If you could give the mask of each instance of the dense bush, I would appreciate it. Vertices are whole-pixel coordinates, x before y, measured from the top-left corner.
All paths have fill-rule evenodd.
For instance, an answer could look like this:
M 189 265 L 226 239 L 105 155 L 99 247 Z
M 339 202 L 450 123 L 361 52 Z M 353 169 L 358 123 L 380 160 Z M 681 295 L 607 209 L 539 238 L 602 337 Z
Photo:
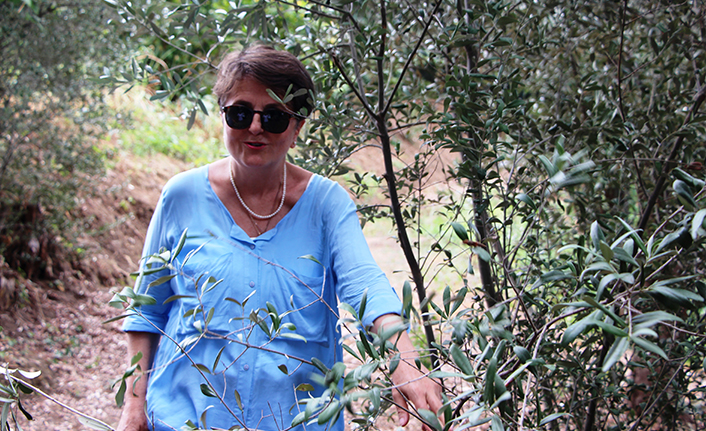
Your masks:
M 108 118 L 101 100 L 101 88 L 95 83 L 104 66 L 123 60 L 119 33 L 107 25 L 113 11 L 101 6 L 98 2 L 86 0 L 63 2 L 13 0 L 0 2 L 0 179 L 0 253 L 11 266 L 31 278 L 43 278 L 51 273 L 51 257 L 71 239 L 73 230 L 70 214 L 77 204 L 77 194 L 90 191 L 92 182 L 103 170 L 102 153 L 96 144 Z

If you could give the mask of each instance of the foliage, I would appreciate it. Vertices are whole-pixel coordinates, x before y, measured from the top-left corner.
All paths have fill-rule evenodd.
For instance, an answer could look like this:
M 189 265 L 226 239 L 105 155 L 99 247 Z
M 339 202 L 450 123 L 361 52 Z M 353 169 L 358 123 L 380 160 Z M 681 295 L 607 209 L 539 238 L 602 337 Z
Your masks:
M 702 35 L 705 10 L 699 3 L 644 2 L 498 2 L 481 0 L 431 3 L 421 2 L 214 2 L 129 3 L 111 0 L 125 21 L 153 30 L 154 36 L 193 59 L 183 67 L 171 63 L 159 74 L 147 60 L 133 61 L 123 73 L 105 77 L 106 82 L 129 84 L 151 78 L 163 85 L 154 96 L 165 98 L 188 82 L 192 92 L 191 124 L 200 109 L 201 79 L 213 66 L 217 53 L 262 39 L 304 57 L 320 90 L 317 114 L 303 137 L 295 162 L 328 176 L 345 171 L 344 159 L 366 145 L 379 145 L 386 172 L 355 174 L 351 189 L 363 194 L 371 181 L 387 185 L 388 207 L 361 212 L 364 218 L 393 217 L 412 281 L 403 291 L 407 314 L 426 334 L 431 375 L 442 380 L 448 400 L 443 415 L 446 428 L 463 429 L 490 422 L 492 429 L 642 429 L 657 428 L 690 429 L 703 423 L 703 358 L 704 246 L 706 207 L 703 164 L 706 154 L 702 113 L 704 54 Z M 360 427 L 374 427 L 374 419 L 386 409 L 390 384 L 386 371 L 394 368 L 385 341 L 373 346 L 361 335 L 350 353 L 362 363 L 355 371 L 323 370 L 324 382 L 340 397 L 314 400 L 301 420 L 336 417 L 347 406 Z M 431 161 L 446 150 L 458 156 L 457 162 L 448 162 L 443 171 L 461 186 L 437 189 L 431 180 Z M 432 228 L 418 224 L 422 212 L 441 212 L 448 222 Z M 436 287 L 433 274 L 443 271 L 458 274 L 457 286 Z M 422 142 L 412 155 L 402 154 L 402 140 Z M 437 430 L 433 413 L 419 411 L 415 415 Z M 367 408 L 355 410 L 349 400 L 368 399 Z M 477 270 L 479 283 L 469 276 Z
M 102 157 L 96 143 L 107 117 L 101 102 L 99 88 L 90 79 L 92 73 L 120 57 L 118 33 L 105 26 L 111 12 L 92 1 L 76 0 L 59 4 L 47 1 L 24 1 L 15 0 L 0 2 L 0 141 L 0 251 L 12 268 L 24 270 L 28 277 L 43 277 L 52 255 L 57 252 L 56 237 L 71 240 L 71 224 L 69 214 L 77 204 L 76 193 L 90 189 L 91 178 L 102 173 Z
M 220 137 L 220 119 L 211 116 L 196 122 L 190 130 L 185 131 L 182 118 L 180 118 L 181 102 L 172 102 L 148 101 L 145 92 L 133 88 L 129 93 L 115 92 L 108 101 L 108 105 L 120 115 L 121 124 L 116 124 L 115 128 L 119 130 L 117 144 L 131 154 L 141 157 L 148 157 L 158 152 L 199 166 L 214 160 L 223 153 L 223 146 Z M 208 108 L 214 104 L 207 98 L 204 103 Z

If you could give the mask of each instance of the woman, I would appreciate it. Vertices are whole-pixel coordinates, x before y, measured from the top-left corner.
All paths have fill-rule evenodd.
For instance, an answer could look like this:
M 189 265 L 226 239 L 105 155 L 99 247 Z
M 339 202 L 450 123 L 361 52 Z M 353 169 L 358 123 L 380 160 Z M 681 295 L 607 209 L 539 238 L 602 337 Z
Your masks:
M 175 248 L 185 228 L 189 235 L 173 265 L 183 271 L 164 284 L 148 287 L 149 283 L 164 273 L 153 274 L 138 282 L 137 291 L 156 297 L 156 305 L 140 307 L 139 313 L 125 319 L 129 359 L 141 351 L 140 369 L 152 371 L 129 385 L 118 430 L 179 429 L 188 421 L 199 427 L 230 428 L 234 426 L 271 431 L 290 428 L 291 420 L 304 407 L 298 402 L 311 396 L 295 389 L 319 372 L 309 361 L 317 357 L 329 367 L 343 358 L 337 324 L 337 299 L 359 309 L 365 291 L 368 298 L 362 323 L 376 331 L 383 325 L 399 320 L 400 302 L 370 254 L 361 231 L 353 203 L 343 189 L 335 183 L 286 162 L 286 157 L 312 108 L 313 82 L 301 63 L 291 54 L 260 45 L 227 56 L 221 64 L 214 90 L 220 107 L 227 158 L 175 176 L 166 184 L 147 233 L 144 256 Z M 401 389 L 394 394 L 398 406 L 406 408 L 408 399 L 418 408 L 436 411 L 441 407 L 439 386 L 403 360 L 392 376 Z M 414 349 L 406 333 L 401 332 L 397 341 L 401 355 L 413 364 Z M 203 394 L 205 379 L 224 402 Z M 276 328 L 265 309 L 282 318 Z M 400 409 L 399 422 L 406 425 L 408 414 Z M 339 420 L 334 428 L 342 431 L 344 422 Z M 324 388 L 317 387 L 312 395 L 319 396 Z M 288 101 L 286 93 L 299 95 Z M 273 91 L 285 104 L 270 96 Z

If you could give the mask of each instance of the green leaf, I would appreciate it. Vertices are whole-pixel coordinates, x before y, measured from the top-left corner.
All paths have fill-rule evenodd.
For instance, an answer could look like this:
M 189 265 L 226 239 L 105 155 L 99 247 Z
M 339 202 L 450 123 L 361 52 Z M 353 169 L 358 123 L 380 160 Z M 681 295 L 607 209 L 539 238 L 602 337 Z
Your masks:
M 280 333 L 279 336 L 283 338 L 287 338 L 305 342 L 306 343 L 307 343 L 307 339 L 303 336 L 299 334 L 295 333 L 287 332 L 289 333 Z
M 311 392 L 315 390 L 313 386 L 309 384 L 305 383 L 300 383 L 295 389 L 296 391 Z
M 632 256 L 632 254 L 628 252 L 625 248 L 621 247 L 616 247 L 611 250 L 614 252 L 614 257 L 619 260 L 630 264 L 638 267 L 638 264 Z M 629 239 L 628 242 L 632 243 Z
M 673 182 L 673 188 L 678 198 L 682 204 L 690 210 L 696 207 L 696 202 L 694 199 L 691 189 L 688 184 L 681 180 L 678 179 Z
M 491 358 L 488 364 L 485 375 L 484 386 L 484 400 L 487 405 L 492 405 L 495 400 L 495 378 L 497 370 L 497 361 L 495 358 Z
M 539 425 L 542 426 L 551 422 L 561 417 L 566 416 L 573 416 L 569 413 L 553 413 L 543 418 Z
M 188 228 L 185 228 L 181 235 L 181 236 L 172 254 L 172 258 L 171 258 L 170 262 L 172 262 L 182 250 L 184 245 L 187 238 L 187 234 Z
M 627 337 L 628 333 L 621 329 L 620 329 L 613 325 L 604 321 L 596 320 L 595 323 L 596 325 L 606 332 L 617 337 Z
M 451 298 L 450 287 L 447 285 L 444 290 L 442 295 L 444 308 L 446 315 L 449 315 L 451 302 Z
M 692 220 L 692 224 L 690 232 L 692 237 L 695 242 L 699 237 L 705 235 L 702 232 L 706 231 L 706 208 L 700 210 L 696 213 L 694 215 Z
M 310 260 L 317 263 L 318 264 L 323 266 L 323 265 L 317 258 L 312 255 L 308 254 L 309 255 L 304 255 L 299 257 L 299 259 L 305 259 Z
M 530 196 L 524 193 L 518 193 L 515 198 L 520 201 L 524 203 L 532 209 L 535 210 L 537 208 L 535 203 L 531 198 Z
M 469 239 L 467 230 L 463 224 L 456 222 L 452 222 L 451 225 L 457 237 L 459 237 L 462 241 L 466 241 Z
M 291 423 L 291 427 L 295 427 L 301 424 L 306 420 L 308 419 L 306 412 L 307 411 L 301 411 L 294 417 Z
M 684 182 L 693 188 L 699 190 L 703 188 L 706 183 L 702 180 L 696 178 L 679 168 L 675 168 L 672 172 L 675 178 Z
M 538 157 L 549 177 L 553 177 L 558 171 L 557 169 L 551 161 L 545 156 L 541 154 Z
M 93 418 L 89 418 L 81 416 L 79 416 L 78 419 L 80 423 L 87 427 L 95 430 L 106 431 L 113 431 L 113 428 L 107 424 L 99 420 Z
M 214 361 L 212 369 L 213 369 L 213 373 L 215 373 L 218 365 L 220 361 L 222 354 L 227 346 L 223 346 L 219 351 Z
M 587 303 L 596 308 L 597 308 L 609 316 L 617 323 L 622 327 L 626 327 L 627 326 L 625 322 L 621 317 L 614 313 L 611 309 L 600 303 L 595 300 L 589 296 L 582 297 Z
M 124 402 L 124 397 L 127 388 L 126 381 L 123 379 L 120 380 L 121 383 L 117 392 L 116 391 L 115 400 L 116 404 L 118 407 L 122 407 Z
M 30 371 L 18 370 L 18 373 L 24 377 L 25 378 L 31 380 L 36 378 L 40 376 L 41 375 L 41 371 Z
M 341 408 L 339 400 L 334 398 L 330 403 L 320 414 L 317 419 L 317 424 L 322 425 L 332 420 L 331 425 L 335 423 L 340 415 Z
M 521 365 L 522 364 L 526 362 L 530 359 L 531 359 L 531 354 L 528 349 L 525 348 L 521 346 L 513 346 L 513 351 L 520 361 Z
M 471 248 L 474 253 L 477 254 L 480 259 L 486 262 L 488 262 L 491 260 L 491 256 L 489 252 L 483 247 L 479 246 L 475 246 Z
M 662 285 L 656 283 L 649 288 L 649 291 L 661 294 L 670 299 L 680 303 L 690 303 L 693 301 L 699 302 L 703 302 L 704 298 L 697 294 L 688 290 L 672 288 Z
M 413 305 L 413 299 L 411 285 L 409 281 L 405 280 L 403 287 L 403 309 L 408 318 L 410 318 L 409 313 Z
M 453 343 L 450 348 L 450 353 L 452 358 L 454 362 L 464 374 L 469 375 L 473 375 L 474 371 L 472 366 L 468 358 L 464 352 L 459 348 L 457 344 Z
M 157 302 L 155 298 L 151 296 L 142 294 L 140 294 L 135 296 L 132 303 L 133 307 L 134 306 L 155 305 Z
M 587 318 L 581 320 L 570 325 L 564 332 L 561 343 L 564 347 L 568 346 L 572 342 L 580 335 L 595 325 L 595 320 Z
M 345 351 L 359 361 L 363 361 L 362 360 L 360 357 L 351 347 L 344 343 L 342 343 L 342 346 Z
M 196 368 L 202 372 L 206 374 L 211 374 L 211 370 L 209 368 L 202 364 L 193 364 L 192 366 Z
M 610 247 L 605 241 L 601 240 L 600 242 L 599 240 L 599 245 L 601 252 L 603 256 L 606 261 L 610 261 L 613 259 L 614 253 L 612 249 Z
M 607 372 L 620 360 L 627 350 L 629 346 L 629 340 L 626 336 L 616 339 L 606 355 L 602 369 L 603 372 Z
M 288 369 L 286 365 L 284 364 L 282 364 L 278 366 L 278 368 L 283 374 L 288 375 Z
M 392 358 L 390 361 L 389 366 L 389 370 L 391 374 L 395 372 L 395 371 L 399 365 L 401 358 L 399 353 L 396 353 Z
M 176 300 L 182 299 L 193 298 L 195 299 L 196 297 L 192 295 L 174 295 L 172 296 L 171 296 L 164 301 L 163 304 L 167 304 Z
M 425 409 L 419 409 L 418 412 L 421 418 L 432 428 L 437 431 L 442 431 L 441 425 L 435 413 Z
M 148 288 L 152 288 L 153 287 L 158 286 L 167 282 L 174 278 L 178 274 L 171 274 L 164 276 L 160 277 L 152 282 L 148 284 Z
M 329 370 L 323 362 L 317 358 L 312 358 L 311 360 L 312 364 L 316 367 L 324 374 L 326 374 L 328 371 Z
M 636 230 L 629 225 L 626 221 L 619 217 L 617 217 L 618 219 L 629 232 L 632 239 L 638 246 L 644 255 L 648 255 L 647 247 L 642 239 L 638 234 Z
M 200 386 L 201 393 L 208 397 L 212 397 L 216 398 L 218 396 L 213 391 L 210 386 L 204 383 L 203 382 Z
M 665 321 L 674 321 L 678 322 L 683 323 L 682 319 L 664 311 L 652 311 L 635 316 L 632 320 L 633 324 L 640 327 L 650 327 L 658 323 Z
M 540 280 L 544 283 L 549 283 L 566 279 L 569 279 L 573 277 L 560 270 L 551 270 L 544 273 L 540 276 Z
M 669 359 L 665 352 L 658 346 L 652 342 L 643 338 L 635 336 L 631 336 L 630 339 L 638 346 L 645 350 L 656 354 L 667 360 Z
M 464 287 L 460 289 L 456 295 L 455 299 L 454 304 L 450 311 L 450 314 L 454 314 L 460 307 L 463 303 L 468 291 L 468 287 Z
M 594 221 L 591 225 L 590 235 L 593 245 L 596 250 L 600 250 L 600 242 L 604 240 L 605 238 L 604 234 L 597 221 Z
M 367 295 L 368 291 L 366 288 L 363 293 L 359 307 L 358 315 L 362 317 L 365 315 L 365 311 L 367 303 Z
M 339 304 L 339 308 L 351 314 L 356 320 L 360 320 L 358 314 L 354 308 L 350 305 L 343 302 Z
M 494 431 L 504 431 L 504 426 L 500 417 L 496 415 L 494 415 L 491 419 L 491 430 Z
M 504 384 L 498 375 L 496 375 L 496 395 L 500 394 L 499 395 L 494 403 L 490 408 L 489 410 L 493 410 L 494 409 L 502 403 L 512 398 L 512 393 L 508 391 L 499 392 L 498 394 L 497 390 L 498 380 L 500 380 L 500 385 L 505 385 Z M 501 387 L 503 387 L 504 390 L 504 386 Z

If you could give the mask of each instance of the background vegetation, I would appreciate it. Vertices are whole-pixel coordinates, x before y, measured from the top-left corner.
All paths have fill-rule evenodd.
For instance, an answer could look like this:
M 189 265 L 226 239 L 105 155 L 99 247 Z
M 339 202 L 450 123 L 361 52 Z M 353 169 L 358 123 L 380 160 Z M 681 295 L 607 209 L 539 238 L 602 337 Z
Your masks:
M 110 0 L 125 30 L 142 46 L 134 59 L 100 77 L 103 85 L 151 85 L 155 100 L 181 100 L 188 127 L 214 109 L 204 101 L 215 65 L 224 52 L 261 41 L 289 50 L 304 60 L 319 88 L 317 111 L 292 160 L 324 175 L 346 174 L 346 158 L 367 145 L 379 146 L 385 172 L 348 172 L 351 191 L 360 196 L 379 186 L 385 190 L 386 204 L 360 207 L 363 220 L 392 218 L 409 267 L 410 282 L 404 286 L 404 301 L 412 330 L 425 340 L 419 347 L 430 374 L 442 380 L 447 399 L 442 426 L 430 412 L 413 412 L 433 428 L 466 429 L 489 421 L 492 429 L 693 429 L 704 424 L 703 378 L 704 356 L 704 238 L 706 234 L 704 117 L 700 109 L 704 100 L 705 8 L 700 2 L 597 1 L 528 2 L 468 0 L 428 2 L 332 1 L 132 2 Z M 357 426 L 372 427 L 390 405 L 388 372 L 395 357 L 378 337 L 372 345 L 362 336 L 351 351 L 361 366 L 345 375 L 343 388 L 336 385 L 341 369 L 324 370 L 331 392 L 314 401 L 299 420 L 334 421 L 346 407 Z M 446 150 L 457 156 L 443 167 L 443 174 L 459 186 L 447 187 L 432 181 L 432 167 Z M 417 143 L 412 154 L 400 151 L 409 140 Z M 468 283 L 470 273 L 478 273 L 480 284 Z
M 76 195 L 79 191 L 89 189 L 92 180 L 103 173 L 103 155 L 95 143 L 109 117 L 101 100 L 102 89 L 95 81 L 103 67 L 124 61 L 127 41 L 117 28 L 109 27 L 108 20 L 115 17 L 113 11 L 94 1 L 80 0 L 62 2 L 9 0 L 0 3 L 0 189 L 0 253 L 10 267 L 36 279 L 51 277 L 55 269 L 51 257 L 69 248 L 75 232 L 70 215 L 78 203 Z

